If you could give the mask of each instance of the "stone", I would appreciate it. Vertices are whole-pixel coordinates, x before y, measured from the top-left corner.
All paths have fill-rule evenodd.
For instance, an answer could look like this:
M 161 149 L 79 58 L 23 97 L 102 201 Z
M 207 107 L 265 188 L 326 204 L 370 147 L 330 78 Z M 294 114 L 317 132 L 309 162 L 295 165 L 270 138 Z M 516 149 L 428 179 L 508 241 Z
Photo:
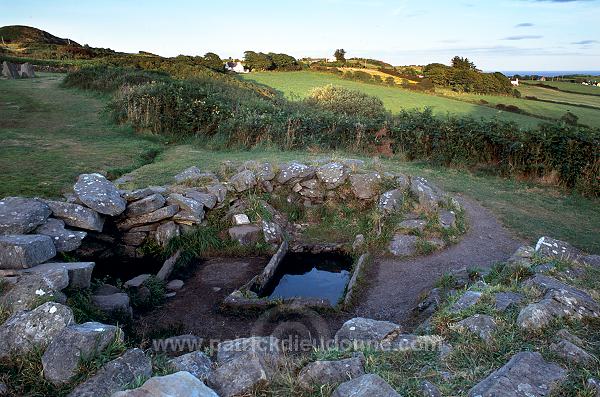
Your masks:
M 294 184 L 303 179 L 307 179 L 311 177 L 315 174 L 315 168 L 298 162 L 291 162 L 289 163 L 281 164 L 279 168 L 280 168 L 276 181 L 280 184 Z
M 555 257 L 565 259 L 569 259 L 573 260 L 578 258 L 581 254 L 581 251 L 575 248 L 568 243 L 548 237 L 541 237 L 538 241 L 535 247 L 536 253 L 544 257 Z
M 91 279 L 95 264 L 94 262 L 54 262 L 50 263 L 45 263 L 26 270 L 26 272 L 33 273 L 39 273 L 47 276 L 56 270 L 65 269 L 68 275 L 68 287 L 74 289 L 82 289 L 89 288 L 91 284 Z
M 174 180 L 178 183 L 180 184 L 186 182 L 191 182 L 199 179 L 202 178 L 203 174 L 200 169 L 196 166 L 192 166 L 182 171 L 181 172 L 174 176 Z
M 421 384 L 422 397 L 442 397 L 442 395 L 438 388 L 435 385 L 428 381 L 424 381 Z
M 17 354 L 22 355 L 26 354 L 36 347 L 40 346 L 44 347 L 51 343 L 62 331 L 66 327 L 74 323 L 74 319 L 73 314 L 70 308 L 61 304 L 53 302 L 47 302 L 30 311 L 20 312 L 10 317 L 4 324 L 0 326 L 0 359 L 6 359 L 12 354 Z
M 269 182 L 274 179 L 276 175 L 275 170 L 272 164 L 268 162 L 263 162 L 254 169 L 258 181 L 263 182 Z
M 395 177 L 395 181 L 398 187 L 403 190 L 407 190 L 410 186 L 410 177 L 406 175 L 402 174 L 396 174 Z
M 0 382 L 0 396 L 9 396 L 9 390 L 5 383 Z
M 23 273 L 18 278 L 18 282 L 2 296 L 0 296 L 0 305 L 8 309 L 10 313 L 15 313 L 19 311 L 33 309 L 44 300 L 61 298 L 60 291 L 67 287 L 69 283 L 69 278 L 67 270 L 62 268 L 54 268 L 43 272 Z
M 224 201 L 227 193 L 227 189 L 226 186 L 220 183 L 216 183 L 216 184 L 209 185 L 205 188 L 208 192 L 216 197 L 218 202 L 221 203 Z
M 142 226 L 147 224 L 159 222 L 168 218 L 170 218 L 177 214 L 179 210 L 179 205 L 168 205 L 170 206 L 163 207 L 153 212 L 141 215 L 136 217 L 128 218 L 117 224 L 117 227 L 121 230 L 127 230 L 135 227 Z
M 439 194 L 437 189 L 428 182 L 425 178 L 419 177 L 413 177 L 411 180 L 410 192 L 418 199 L 420 205 L 429 210 L 435 210 L 438 208 L 441 198 Z
M 171 280 L 171 281 L 167 283 L 166 288 L 167 291 L 176 291 L 180 289 L 184 286 L 184 282 L 181 280 Z
M 600 381 L 597 379 L 593 378 L 589 378 L 587 382 L 587 386 L 589 390 L 593 392 L 595 397 L 600 397 Z
M 21 64 L 19 74 L 21 78 L 34 78 L 35 74 L 33 65 L 27 62 L 23 64 Z
M 371 173 L 363 174 L 351 174 L 349 178 L 352 190 L 355 196 L 360 199 L 370 199 L 375 197 L 378 193 L 380 183 L 382 179 L 381 175 L 375 171 Z
M 121 314 L 130 317 L 132 313 L 129 296 L 125 293 L 120 292 L 109 295 L 93 295 L 92 300 L 95 306 L 103 312 L 109 315 Z
M 148 187 L 131 191 L 125 191 L 121 192 L 122 197 L 129 202 L 135 202 L 143 199 L 149 196 L 156 194 L 165 193 L 167 188 L 161 187 L 156 186 L 154 187 Z
M 139 288 L 152 276 L 149 274 L 141 274 L 125 282 L 123 286 L 126 288 L 130 288 L 135 289 Z
M 257 184 L 256 176 L 253 171 L 248 170 L 244 170 L 233 176 L 229 179 L 229 183 L 236 192 L 243 192 L 254 188 Z
M 330 385 L 336 385 L 348 380 L 364 375 L 364 356 L 361 354 L 355 357 L 334 361 L 316 361 L 308 364 L 301 370 L 298 376 L 298 381 L 303 387 L 308 388 L 313 386 Z
M 82 359 L 89 359 L 100 353 L 112 342 L 117 338 L 123 339 L 122 334 L 116 326 L 103 324 L 95 322 L 86 322 L 88 323 L 70 325 L 52 340 L 42 357 L 42 362 L 45 378 L 55 385 L 59 385 L 67 383 L 77 372 L 79 364 Z
M 262 228 L 255 225 L 243 225 L 239 226 L 235 226 L 229 229 L 228 232 L 231 239 L 237 241 L 241 245 L 253 245 L 261 241 L 263 238 Z
M 124 391 L 120 391 L 113 394 L 112 397 L 219 397 L 213 390 L 208 387 L 201 381 L 193 376 L 189 372 L 181 371 L 169 375 L 152 377 L 148 380 L 140 387 Z
M 202 219 L 204 215 L 204 205 L 197 201 L 177 193 L 173 193 L 168 196 L 167 201 L 167 205 L 177 205 L 181 210 L 188 211 L 197 215 Z
M 47 204 L 42 201 L 35 199 L 16 197 L 7 197 L 0 201 L 0 235 L 13 235 L 26 234 L 31 232 L 40 225 L 44 224 L 51 213 L 50 209 Z
M 181 254 L 181 250 L 179 250 L 165 261 L 156 276 L 157 279 L 163 281 L 167 280 L 170 276 Z
M 52 240 L 49 236 L 43 235 L 8 235 L 6 236 L 0 236 L 0 269 L 20 269 L 29 268 L 53 258 L 56 254 L 56 249 Z
M 554 343 L 550 346 L 550 350 L 565 360 L 574 364 L 583 365 L 587 365 L 591 364 L 596 361 L 595 357 L 583 349 L 571 342 L 567 340 L 561 340 L 560 342 Z
M 417 251 L 416 245 L 418 238 L 415 236 L 396 233 L 392 239 L 388 247 L 388 251 L 395 256 L 410 256 L 415 255 Z
M 400 397 L 400 395 L 392 389 L 390 385 L 385 382 L 382 378 L 374 374 L 366 374 L 341 384 L 336 388 L 331 397 Z
M 176 237 L 180 236 L 180 229 L 179 225 L 172 221 L 161 224 L 156 231 L 155 238 L 158 244 L 163 247 L 167 246 L 170 240 Z
M 600 267 L 600 255 L 588 255 L 581 258 L 580 258 L 582 262 L 590 266 L 596 267 Z
M 3 61 L 2 66 L 2 76 L 6 77 L 9 79 L 16 79 L 20 78 L 19 71 L 17 65 L 6 61 Z
M 417 219 L 408 219 L 399 223 L 398 226 L 400 228 L 409 231 L 416 231 L 420 232 L 424 231 L 425 228 L 427 224 L 427 220 Z
M 401 327 L 397 324 L 391 322 L 375 320 L 359 317 L 346 321 L 340 329 L 335 333 L 335 338 L 339 343 L 343 343 L 347 341 L 372 342 L 379 342 L 385 339 L 400 333 Z
M 245 214 L 236 214 L 234 215 L 233 216 L 233 224 L 237 226 L 242 225 L 247 225 L 251 223 L 249 217 Z
M 147 238 L 148 237 L 148 233 L 144 232 L 134 232 L 130 231 L 123 234 L 121 239 L 124 244 L 129 246 L 133 246 L 136 247 L 142 245 Z
M 267 383 L 270 378 L 270 372 L 266 365 L 262 356 L 252 352 L 248 352 L 235 358 L 225 363 L 212 372 L 208 378 L 208 384 L 217 392 L 220 397 L 231 397 L 245 394 L 257 387 Z
M 160 194 L 153 194 L 137 201 L 131 202 L 127 207 L 125 214 L 129 217 L 133 217 L 152 212 L 164 206 L 166 201 L 164 197 Z
M 176 371 L 186 371 L 202 381 L 206 380 L 212 371 L 212 363 L 209 357 L 201 351 L 195 351 L 170 359 L 168 362 Z
M 384 213 L 388 214 L 392 213 L 401 209 L 404 201 L 404 194 L 402 190 L 398 189 L 393 189 L 395 190 L 388 191 L 382 194 L 379 199 L 378 206 L 379 210 Z
M 477 335 L 485 341 L 489 341 L 491 338 L 493 333 L 497 327 L 495 322 L 492 317 L 487 315 L 476 314 L 460 321 L 455 324 L 456 328 L 462 330 L 466 330 Z
M 275 244 L 280 243 L 283 239 L 283 234 L 282 227 L 278 223 L 274 222 L 268 222 L 263 220 L 261 223 L 264 237 L 266 243 L 271 244 Z
M 75 388 L 72 392 L 68 394 L 68 397 L 88 397 L 111 396 L 116 392 L 124 390 L 127 386 L 140 379 L 149 378 L 152 374 L 152 364 L 150 359 L 146 356 L 142 350 L 136 348 L 127 351 L 121 356 L 105 364 L 97 373 Z
M 359 251 L 363 249 L 365 244 L 365 238 L 363 234 L 359 234 L 355 236 L 355 239 L 352 245 L 353 252 L 354 251 Z
M 347 179 L 348 173 L 348 169 L 342 163 L 336 162 L 333 162 L 319 166 L 316 170 L 316 175 L 318 179 L 322 182 L 326 189 L 330 190 L 335 189 L 345 183 Z
M 87 235 L 87 233 L 82 231 L 74 231 L 65 229 L 65 222 L 59 219 L 49 218 L 46 222 L 35 229 L 35 234 L 45 235 L 51 237 L 57 252 L 70 252 L 76 250 L 81 245 L 82 241 Z
M 454 211 L 451 211 L 443 210 L 439 212 L 439 218 L 440 226 L 445 229 L 448 229 L 456 227 L 456 215 Z
M 109 284 L 102 284 L 94 290 L 94 295 L 100 296 L 104 296 L 111 295 L 122 292 L 121 289 Z
M 580 338 L 572 334 L 566 329 L 562 329 L 556 332 L 556 337 L 562 340 L 563 339 L 568 341 L 574 344 L 579 346 L 583 346 L 584 345 L 584 341 Z
M 279 355 L 280 351 L 280 342 L 276 337 L 270 336 L 263 337 L 257 336 L 252 336 L 254 337 L 242 338 L 222 342 L 217 345 L 217 361 L 220 365 L 233 360 L 248 353 L 252 353 L 261 356 L 270 356 L 275 357 Z
M 499 292 L 494 295 L 495 301 L 495 306 L 496 310 L 504 312 L 513 306 L 517 306 L 519 304 L 524 300 L 524 296 L 520 293 L 508 292 Z
M 200 214 L 185 210 L 180 212 L 173 216 L 173 221 L 182 226 L 190 226 L 198 225 L 202 223 L 204 219 L 204 213 Z
M 477 291 L 466 291 L 452 306 L 449 311 L 452 313 L 457 313 L 463 310 L 465 310 L 473 306 L 479 302 L 482 297 L 482 293 Z
M 95 211 L 78 204 L 48 200 L 45 202 L 52 212 L 53 216 L 64 221 L 66 225 L 82 229 L 100 232 L 103 231 L 104 219 Z
M 553 392 L 559 390 L 560 385 L 567 377 L 567 371 L 558 365 L 545 361 L 539 353 L 535 352 L 520 352 L 513 356 L 508 363 L 491 374 L 472 388 L 467 395 L 470 397 L 542 397 L 551 395 Z
M 119 215 L 125 211 L 127 202 L 121 196 L 115 185 L 100 174 L 95 173 L 93 174 L 83 174 L 79 176 L 78 180 L 74 186 L 74 192 L 85 205 L 90 208 L 101 214 L 113 216 Z
M 200 203 L 207 209 L 212 209 L 216 206 L 217 202 L 217 198 L 214 194 L 208 193 L 204 193 L 193 190 L 189 190 L 185 192 L 185 196 L 196 201 Z

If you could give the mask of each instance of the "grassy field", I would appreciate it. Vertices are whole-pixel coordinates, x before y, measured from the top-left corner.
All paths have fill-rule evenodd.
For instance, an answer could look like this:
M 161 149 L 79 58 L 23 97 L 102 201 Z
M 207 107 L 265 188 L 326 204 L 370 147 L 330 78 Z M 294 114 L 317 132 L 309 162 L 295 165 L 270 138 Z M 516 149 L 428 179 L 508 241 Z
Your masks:
M 139 166 L 145 153 L 165 148 L 153 161 L 136 169 L 130 174 L 136 177 L 131 187 L 170 183 L 174 175 L 186 167 L 196 165 L 203 169 L 219 170 L 222 160 L 266 159 L 271 161 L 300 160 L 326 156 L 361 157 L 352 154 L 340 153 L 261 151 L 212 152 L 193 144 L 172 145 L 167 147 L 127 128 L 114 126 L 101 114 L 107 98 L 79 91 L 59 88 L 60 75 L 45 75 L 38 79 L 12 81 L 0 80 L 0 89 L 4 94 L 0 103 L 0 196 L 19 195 L 53 197 L 70 188 L 79 172 L 110 171 L 114 174 Z M 600 210 L 600 200 L 587 199 L 552 188 L 529 183 L 422 164 L 402 162 L 396 159 L 386 159 L 381 161 L 385 168 L 428 177 L 449 191 L 463 194 L 476 200 L 492 210 L 514 233 L 531 242 L 541 235 L 548 235 L 567 240 L 580 247 L 600 254 L 600 219 L 597 215 Z
M 116 126 L 102 113 L 107 99 L 90 94 L 58 88 L 63 76 L 47 74 L 35 79 L 13 80 L 0 80 L 0 183 L 0 197 L 11 195 L 36 195 L 49 197 L 58 196 L 73 184 L 77 175 L 84 172 L 96 171 L 116 175 L 141 165 L 155 154 L 162 147 L 157 141 L 134 133 L 130 128 Z
M 543 82 L 537 81 L 526 81 L 523 83 L 532 85 L 543 84 L 555 87 L 563 91 L 568 92 L 572 92 L 591 95 L 595 95 L 600 96 L 600 87 L 592 86 L 586 86 L 581 84 L 562 81 L 547 81 Z
M 536 86 L 526 85 L 522 84 L 519 89 L 523 97 L 528 96 L 534 96 L 539 99 L 565 103 L 576 105 L 583 105 L 596 107 L 600 112 L 600 96 L 586 95 L 574 94 L 574 93 L 559 91 L 547 88 Z
M 379 98 L 383 101 L 386 108 L 392 112 L 398 112 L 404 109 L 423 109 L 430 106 L 437 115 L 455 114 L 472 116 L 476 118 L 498 118 L 517 122 L 523 126 L 535 126 L 541 121 L 537 118 L 503 111 L 471 103 L 411 91 L 404 89 L 368 84 L 344 79 L 332 74 L 307 71 L 298 72 L 256 72 L 244 75 L 242 77 L 271 87 L 283 93 L 289 99 L 300 99 L 306 97 L 310 89 L 330 84 L 360 91 Z

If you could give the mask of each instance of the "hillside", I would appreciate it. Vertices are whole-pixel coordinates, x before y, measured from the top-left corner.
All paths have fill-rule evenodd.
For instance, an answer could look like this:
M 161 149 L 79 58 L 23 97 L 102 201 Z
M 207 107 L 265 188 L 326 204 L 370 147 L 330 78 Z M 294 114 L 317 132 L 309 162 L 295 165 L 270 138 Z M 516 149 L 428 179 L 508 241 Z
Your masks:
M 67 45 L 76 46 L 80 46 L 78 43 L 67 38 L 60 38 L 42 30 L 32 27 L 17 25 L 11 25 L 9 26 L 0 27 L 0 36 L 4 44 L 27 46 L 34 44 Z

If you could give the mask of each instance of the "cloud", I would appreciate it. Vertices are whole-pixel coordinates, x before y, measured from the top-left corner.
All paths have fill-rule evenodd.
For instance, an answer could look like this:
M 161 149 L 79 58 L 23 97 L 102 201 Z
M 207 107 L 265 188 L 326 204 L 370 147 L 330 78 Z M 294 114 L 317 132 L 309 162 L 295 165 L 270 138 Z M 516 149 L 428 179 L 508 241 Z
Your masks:
M 540 39 L 544 36 L 538 35 L 519 35 L 515 36 L 511 36 L 503 38 L 502 40 L 515 41 L 520 40 L 539 39 Z
M 528 22 L 526 23 L 520 23 L 514 26 L 517 28 L 526 27 L 531 27 L 535 25 L 532 23 L 528 23 Z
M 598 40 L 581 40 L 583 41 L 573 42 L 570 44 L 579 45 L 586 45 L 600 43 Z

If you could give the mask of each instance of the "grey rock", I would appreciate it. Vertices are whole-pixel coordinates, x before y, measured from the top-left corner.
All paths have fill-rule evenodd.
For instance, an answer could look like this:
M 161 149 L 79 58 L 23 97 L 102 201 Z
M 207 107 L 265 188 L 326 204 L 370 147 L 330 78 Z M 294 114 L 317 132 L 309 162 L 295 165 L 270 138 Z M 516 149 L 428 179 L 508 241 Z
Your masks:
M 574 364 L 587 365 L 591 364 L 596 361 L 596 358 L 586 351 L 573 343 L 567 340 L 561 340 L 560 342 L 554 343 L 550 346 L 550 350 L 565 360 Z
M 408 219 L 399 223 L 398 226 L 399 228 L 404 229 L 410 231 L 416 231 L 423 232 L 427 224 L 427 220 L 417 219 Z
M 374 320 L 360 317 L 347 320 L 335 335 L 335 339 L 340 343 L 348 341 L 378 342 L 396 335 L 400 333 L 401 327 L 397 324 L 391 322 Z
M 455 324 L 456 328 L 469 331 L 477 335 L 485 341 L 489 341 L 497 327 L 494 320 L 491 316 L 485 315 L 477 314 L 462 320 Z
M 71 325 L 67 327 L 57 336 L 52 341 L 48 346 L 42 357 L 42 363 L 44 371 L 44 377 L 55 385 L 59 385 L 67 383 L 77 372 L 79 364 L 82 359 L 90 359 L 94 356 L 101 353 L 118 335 L 122 341 L 122 335 L 116 326 L 103 324 L 95 322 L 86 322 L 88 323 Z
M 254 337 L 242 338 L 222 342 L 217 345 L 217 363 L 222 364 L 235 359 L 248 353 L 253 353 L 262 356 L 270 356 L 275 357 L 279 355 L 280 351 L 280 341 L 276 338 L 272 336 L 263 337 L 255 336 Z
M 0 326 L 0 359 L 8 358 L 12 354 L 24 355 L 36 347 L 41 346 L 45 347 L 55 338 L 61 333 L 64 328 L 74 323 L 74 318 L 71 309 L 61 304 L 52 302 L 47 302 L 30 311 L 20 312 L 10 317 L 4 324 Z
M 93 295 L 92 300 L 95 306 L 105 313 L 109 315 L 120 314 L 125 315 L 130 317 L 132 313 L 129 296 L 125 293 L 117 293 L 109 295 Z
M 322 182 L 326 189 L 334 189 L 342 185 L 347 179 L 348 173 L 348 169 L 342 163 L 336 162 L 332 162 L 318 167 L 316 170 L 316 175 L 318 179 Z
M 248 352 L 222 365 L 210 374 L 208 380 L 208 384 L 217 392 L 220 397 L 232 397 L 248 393 L 253 389 L 268 382 L 271 376 L 263 357 L 253 352 Z
M 241 225 L 239 226 L 235 226 L 229 229 L 228 232 L 231 239 L 237 241 L 241 245 L 253 245 L 259 242 L 263 239 L 263 233 L 262 228 L 254 225 Z
M 263 162 L 254 169 L 258 181 L 263 182 L 267 182 L 272 181 L 275 177 L 276 175 L 275 170 L 272 164 L 268 162 Z
M 141 200 L 149 196 L 156 194 L 165 193 L 166 189 L 162 187 L 145 187 L 147 188 L 138 189 L 131 191 L 127 191 L 121 192 L 122 197 L 129 202 L 133 202 Z
M 269 244 L 273 244 L 280 243 L 283 239 L 283 233 L 282 229 L 280 225 L 274 222 L 270 222 L 262 221 L 261 223 L 264 237 L 265 241 Z
M 134 289 L 139 288 L 152 276 L 149 274 L 141 274 L 125 282 L 123 286 L 126 288 L 132 288 Z
M 5 234 L 10 234 L 15 235 L 22 234 L 26 234 L 32 231 L 38 226 L 44 223 L 51 213 L 50 208 L 42 201 L 35 199 L 16 197 L 7 197 L 0 201 L 0 235 Z
M 479 302 L 482 296 L 482 293 L 477 291 L 467 291 L 451 306 L 450 311 L 452 313 L 457 313 L 473 306 Z
M 404 193 L 399 189 L 395 189 L 384 193 L 380 196 L 378 204 L 378 208 L 383 212 L 387 214 L 392 213 L 401 209 L 403 204 Z
M 439 219 L 441 227 L 445 229 L 448 229 L 456 227 L 456 215 L 454 211 L 450 211 L 444 210 L 439 212 Z
M 202 381 L 206 380 L 212 371 L 212 363 L 209 357 L 201 351 L 195 351 L 174 358 L 169 360 L 169 364 L 177 371 L 186 371 Z
M 203 174 L 199 168 L 195 166 L 192 166 L 182 171 L 178 174 L 174 176 L 174 180 L 178 183 L 181 183 L 194 181 L 199 179 L 202 178 Z
M 316 361 L 308 364 L 301 370 L 298 376 L 298 381 L 303 387 L 308 388 L 315 385 L 319 386 L 324 385 L 336 385 L 345 381 L 364 375 L 364 357 L 362 353 L 358 356 L 336 361 Z
M 192 226 L 201 224 L 204 219 L 204 212 L 200 213 L 193 212 L 185 210 L 180 212 L 173 216 L 173 221 L 183 226 L 187 226 L 191 227 Z
M 8 396 L 9 394 L 9 390 L 5 383 L 0 382 L 0 396 Z
M 416 254 L 416 245 L 418 238 L 415 236 L 396 233 L 392 239 L 388 247 L 388 251 L 395 256 L 411 256 Z
M 167 291 L 176 291 L 180 289 L 184 286 L 184 282 L 181 280 L 171 280 L 171 281 L 167 283 L 166 288 Z
M 148 238 L 148 233 L 146 232 L 134 232 L 130 231 L 123 234 L 121 239 L 125 245 L 132 246 L 136 247 L 142 245 L 144 241 Z
M 406 175 L 402 174 L 396 174 L 395 176 L 395 180 L 398 187 L 403 190 L 407 190 L 410 186 L 410 177 Z
M 82 289 L 89 288 L 91 284 L 91 279 L 95 263 L 93 262 L 54 262 L 50 263 L 45 263 L 26 270 L 26 272 L 35 273 L 39 273 L 43 276 L 49 277 L 54 270 L 66 269 L 68 276 L 68 284 L 69 288 L 78 289 Z
M 581 255 L 581 251 L 575 248 L 568 243 L 555 239 L 548 237 L 541 237 L 538 241 L 535 247 L 535 252 L 544 257 L 555 257 L 562 258 L 577 259 Z
M 430 184 L 425 178 L 419 177 L 413 177 L 411 180 L 410 192 L 418 199 L 420 205 L 430 210 L 434 210 L 438 208 L 441 197 L 439 193 L 437 188 Z
M 509 362 L 502 367 L 491 374 L 471 389 L 468 394 L 469 397 L 541 397 L 548 396 L 559 388 L 560 384 L 567 378 L 567 371 L 556 364 L 545 361 L 539 353 L 535 352 L 520 352 L 511 358 Z
M 2 66 L 2 76 L 6 77 L 9 79 L 16 79 L 20 78 L 18 66 L 14 64 L 6 61 L 3 61 Z
M 125 214 L 130 217 L 138 216 L 144 214 L 152 212 L 164 206 L 166 201 L 164 197 L 160 194 L 153 194 L 141 199 L 133 202 L 128 205 Z
M 78 204 L 63 202 L 47 200 L 46 203 L 52 211 L 53 216 L 64 221 L 66 225 L 82 229 L 101 232 L 104 224 L 104 219 L 95 211 Z
M 507 261 L 510 264 L 519 264 L 526 267 L 530 266 L 533 258 L 535 254 L 535 248 L 530 246 L 520 246 Z
M 363 174 L 351 174 L 349 178 L 352 190 L 355 196 L 360 199 L 369 199 L 373 198 L 378 194 L 380 182 L 383 180 L 380 174 L 376 172 L 371 173 Z
M 113 216 L 117 216 L 125 211 L 127 202 L 121 197 L 119 192 L 115 185 L 100 174 L 81 174 L 74 186 L 74 192 L 83 203 L 88 207 L 102 214 Z
M 400 395 L 392 389 L 390 385 L 385 382 L 382 378 L 374 374 L 366 374 L 341 384 L 341 385 L 336 388 L 331 397 L 400 397 Z
M 20 69 L 19 74 L 21 78 L 34 78 L 35 74 L 33 65 L 27 62 L 25 63 L 20 65 Z
M 58 219 L 50 218 L 43 224 L 38 227 L 35 231 L 36 234 L 46 235 L 51 237 L 57 252 L 68 252 L 76 250 L 81 244 L 83 239 L 86 237 L 87 233 L 82 231 L 74 231 L 65 229 L 65 222 Z
M 248 170 L 244 170 L 235 175 L 230 178 L 229 183 L 236 192 L 243 192 L 253 188 L 257 185 L 257 181 L 256 176 L 253 171 Z
M 166 260 L 159 271 L 156 276 L 158 280 L 164 281 L 169 278 L 181 254 L 181 250 L 179 250 Z
M 590 266 L 596 267 L 600 267 L 600 255 L 588 255 L 581 258 L 580 258 L 582 262 Z
M 524 296 L 522 294 L 511 292 L 499 292 L 494 295 L 495 299 L 495 306 L 496 310 L 501 311 L 505 311 L 512 306 L 516 306 L 524 300 Z
M 120 391 L 112 395 L 112 397 L 219 397 L 213 390 L 208 387 L 201 381 L 188 372 L 181 371 L 170 375 L 153 377 L 144 383 L 141 387 L 125 391 Z
M 11 313 L 15 313 L 19 311 L 32 309 L 42 301 L 49 300 L 56 300 L 60 299 L 60 291 L 67 287 L 69 283 L 69 278 L 67 270 L 63 268 L 54 268 L 42 272 L 24 273 L 18 277 L 18 281 L 10 290 L 0 297 L 0 305 L 8 309 Z
M 197 215 L 200 217 L 204 217 L 204 208 L 203 204 L 193 199 L 189 198 L 177 193 L 173 193 L 168 196 L 167 200 L 167 204 L 172 205 L 177 205 L 181 210 L 188 211 Z
M 556 337 L 562 340 L 566 340 L 574 344 L 579 346 L 583 346 L 584 345 L 584 341 L 580 338 L 572 334 L 566 329 L 562 329 L 556 332 Z
M 145 378 L 149 378 L 152 374 L 152 364 L 150 359 L 146 356 L 142 350 L 136 348 L 127 351 L 121 356 L 107 363 L 94 375 L 83 383 L 76 387 L 67 397 L 99 397 L 110 396 L 119 391 L 123 390 L 134 381 Z
M 127 230 L 135 227 L 142 226 L 147 224 L 159 222 L 165 219 L 170 218 L 177 214 L 179 210 L 179 205 L 169 205 L 150 213 L 141 215 L 136 217 L 128 218 L 117 224 L 117 225 L 120 230 Z
M 594 396 L 596 397 L 600 397 L 600 381 L 594 378 L 589 378 L 587 382 L 587 386 L 591 391 L 595 393 Z
M 164 247 L 168 244 L 170 240 L 176 237 L 180 236 L 180 229 L 179 225 L 172 221 L 161 224 L 157 229 L 155 236 L 157 242 L 160 246 Z
M 442 397 L 441 393 L 437 387 L 435 385 L 428 381 L 424 381 L 421 384 L 422 397 Z
M 276 179 L 279 184 L 294 184 L 302 179 L 307 179 L 311 177 L 315 174 L 315 168 L 301 163 L 295 162 L 292 162 L 280 165 L 280 170 L 278 174 Z
M 5 236 L 0 236 L 0 269 L 21 269 L 31 267 L 53 258 L 56 254 L 56 249 L 51 238 L 45 235 L 9 235 Z
M 353 251 L 358 251 L 362 250 L 365 244 L 365 238 L 363 234 L 359 234 L 355 236 L 355 239 L 352 245 L 352 247 Z
M 111 295 L 122 292 L 120 289 L 112 285 L 108 284 L 102 284 L 94 290 L 94 295 L 100 296 L 104 296 Z
M 209 193 L 204 193 L 193 190 L 189 190 L 185 192 L 185 196 L 198 202 L 202 204 L 207 209 L 213 209 L 216 205 L 218 201 L 216 195 Z
M 218 202 L 220 203 L 224 201 L 227 193 L 227 189 L 224 185 L 220 183 L 216 183 L 208 186 L 206 188 L 208 192 L 216 197 Z

